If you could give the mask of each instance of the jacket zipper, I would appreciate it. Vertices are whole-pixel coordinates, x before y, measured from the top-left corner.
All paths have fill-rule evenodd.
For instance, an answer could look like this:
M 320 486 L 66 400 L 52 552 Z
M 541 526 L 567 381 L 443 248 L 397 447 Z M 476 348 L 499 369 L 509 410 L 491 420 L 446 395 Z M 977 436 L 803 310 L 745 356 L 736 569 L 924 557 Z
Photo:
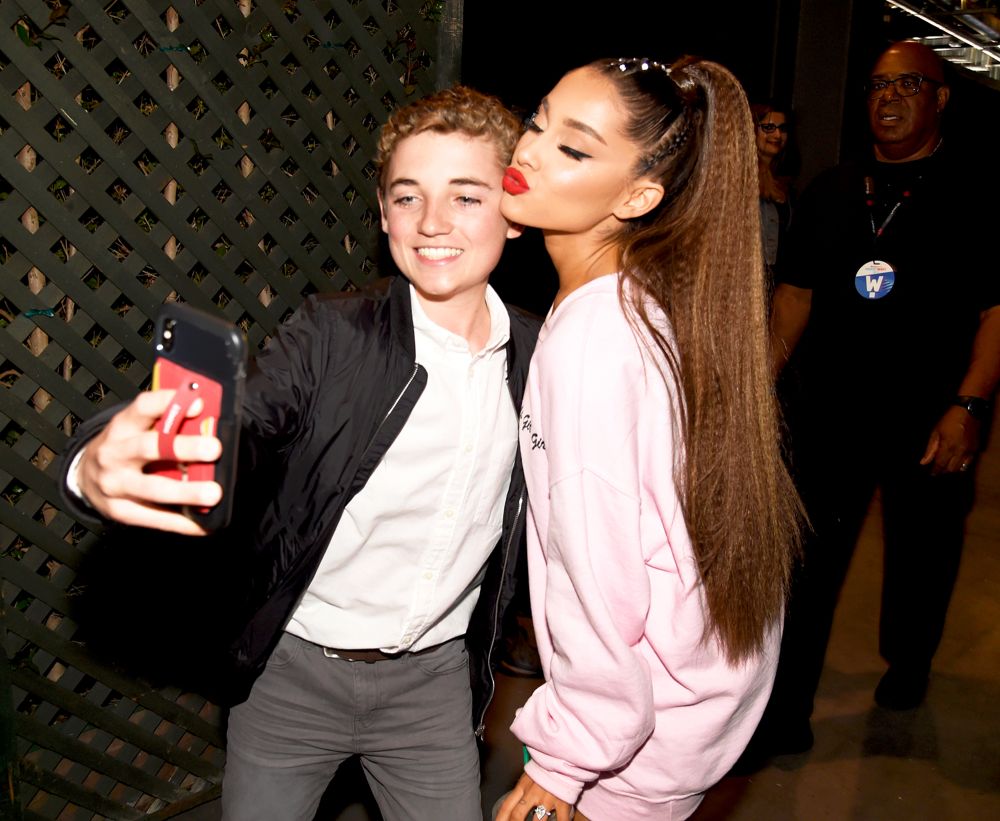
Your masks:
M 377 439 L 378 434 L 385 423 L 390 417 L 395 409 L 416 377 L 419 371 L 419 364 L 415 363 L 413 371 L 407 382 L 373 433 L 369 441 L 369 445 Z
M 374 431 L 368 441 L 362 454 L 359 464 L 363 461 L 377 439 L 382 428 L 389 419 L 418 374 L 420 365 L 416 362 L 411 375 Z M 324 543 L 329 543 L 330 538 L 332 538 L 333 530 L 324 538 Z M 346 510 L 346 505 L 350 500 L 343 506 Z
M 496 641 L 499 627 L 499 599 L 502 592 L 511 546 L 523 506 L 525 494 L 522 488 L 518 501 L 518 505 L 505 548 L 503 563 L 501 569 L 500 586 L 494 608 L 493 621 L 493 630 L 489 644 L 486 658 L 487 672 L 490 677 L 490 693 L 483 706 L 474 734 L 482 741 L 484 737 L 485 725 L 484 721 L 486 713 L 495 693 L 495 680 L 492 670 L 491 658 Z

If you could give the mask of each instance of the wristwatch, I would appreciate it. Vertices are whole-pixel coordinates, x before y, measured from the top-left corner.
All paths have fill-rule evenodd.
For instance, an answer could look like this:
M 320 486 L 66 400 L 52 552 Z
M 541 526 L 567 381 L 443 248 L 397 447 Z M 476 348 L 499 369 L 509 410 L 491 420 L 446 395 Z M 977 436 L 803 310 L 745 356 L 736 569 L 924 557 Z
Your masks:
M 989 417 L 991 410 L 991 404 L 990 400 L 980 397 L 963 395 L 955 398 L 953 402 L 954 405 L 964 408 L 972 418 L 979 420 L 984 420 Z

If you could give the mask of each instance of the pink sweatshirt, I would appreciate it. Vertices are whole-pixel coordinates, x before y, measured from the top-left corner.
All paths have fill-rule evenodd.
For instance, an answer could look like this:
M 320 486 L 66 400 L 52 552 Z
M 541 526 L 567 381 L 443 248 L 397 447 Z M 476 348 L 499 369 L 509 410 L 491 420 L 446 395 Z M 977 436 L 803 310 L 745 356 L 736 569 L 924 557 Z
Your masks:
M 572 293 L 547 319 L 534 352 L 520 422 L 520 444 L 529 492 L 527 535 L 531 602 L 545 680 L 519 712 L 511 729 L 527 746 L 532 758 L 525 770 L 544 789 L 573 804 L 592 821 L 687 818 L 698 806 L 705 790 L 727 772 L 748 741 L 766 704 L 777 661 L 780 634 L 777 624 L 767 638 L 765 652 L 742 666 L 730 666 L 715 640 L 703 641 L 706 608 L 674 480 L 676 392 L 641 347 L 619 304 L 616 274 L 598 278 Z

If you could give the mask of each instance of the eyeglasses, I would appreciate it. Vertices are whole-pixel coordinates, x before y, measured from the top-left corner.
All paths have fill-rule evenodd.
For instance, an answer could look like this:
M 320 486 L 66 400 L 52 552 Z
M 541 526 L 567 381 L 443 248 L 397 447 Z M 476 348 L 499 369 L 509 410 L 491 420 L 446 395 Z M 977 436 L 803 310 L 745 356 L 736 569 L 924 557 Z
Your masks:
M 893 79 L 873 78 L 866 84 L 866 90 L 869 97 L 875 97 L 881 95 L 891 84 L 898 96 L 905 97 L 915 96 L 919 93 L 924 82 L 940 85 L 938 81 L 923 76 L 919 74 L 903 74 Z
M 777 130 L 784 134 L 788 132 L 788 123 L 780 123 L 780 124 L 768 122 L 769 123 L 757 123 L 757 127 L 766 134 L 770 134 Z

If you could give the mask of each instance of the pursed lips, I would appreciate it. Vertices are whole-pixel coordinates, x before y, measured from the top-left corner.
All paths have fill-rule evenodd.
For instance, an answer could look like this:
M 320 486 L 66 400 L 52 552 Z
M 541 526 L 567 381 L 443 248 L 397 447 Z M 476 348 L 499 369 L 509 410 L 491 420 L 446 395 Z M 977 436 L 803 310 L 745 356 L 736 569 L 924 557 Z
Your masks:
M 512 167 L 508 167 L 505 172 L 502 183 L 502 186 L 505 192 L 514 196 L 527 192 L 530 188 L 523 174 L 517 169 Z

